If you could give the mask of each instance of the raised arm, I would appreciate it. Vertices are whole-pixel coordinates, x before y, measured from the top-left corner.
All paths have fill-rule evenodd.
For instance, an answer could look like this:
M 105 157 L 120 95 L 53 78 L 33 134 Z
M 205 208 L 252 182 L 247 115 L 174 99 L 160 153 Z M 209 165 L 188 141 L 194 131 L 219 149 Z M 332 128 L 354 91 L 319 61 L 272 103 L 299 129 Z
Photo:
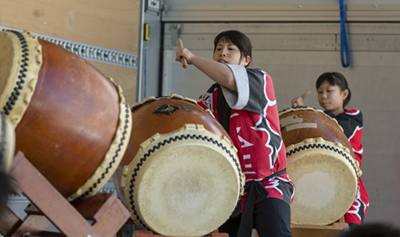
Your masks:
M 193 65 L 208 76 L 211 79 L 217 83 L 230 89 L 237 92 L 237 88 L 233 73 L 228 66 L 224 63 L 219 62 L 201 57 L 194 55 L 192 52 L 185 48 L 183 49 L 176 51 L 176 61 L 181 61 L 181 57 L 186 58 L 188 65 Z

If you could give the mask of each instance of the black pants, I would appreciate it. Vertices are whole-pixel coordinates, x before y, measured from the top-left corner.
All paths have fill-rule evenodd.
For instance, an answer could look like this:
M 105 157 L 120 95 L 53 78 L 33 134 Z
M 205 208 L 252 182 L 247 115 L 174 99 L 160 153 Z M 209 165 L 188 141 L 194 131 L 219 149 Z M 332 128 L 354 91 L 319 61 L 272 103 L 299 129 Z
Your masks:
M 253 216 L 254 220 L 254 227 L 257 231 L 260 237 L 291 237 L 293 236 L 290 231 L 290 205 L 284 201 L 276 198 L 266 198 L 261 202 L 255 204 Z M 219 228 L 219 232 L 224 233 L 228 233 L 229 237 L 236 237 L 239 228 L 241 217 L 241 213 L 238 217 L 229 219 Z

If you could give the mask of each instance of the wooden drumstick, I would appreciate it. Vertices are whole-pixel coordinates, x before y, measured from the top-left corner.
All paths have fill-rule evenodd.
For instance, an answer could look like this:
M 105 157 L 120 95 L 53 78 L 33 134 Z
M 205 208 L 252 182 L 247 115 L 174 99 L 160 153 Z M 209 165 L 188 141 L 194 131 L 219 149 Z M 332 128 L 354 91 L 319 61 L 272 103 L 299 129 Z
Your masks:
M 307 89 L 306 92 L 301 95 L 301 96 L 303 99 L 304 100 L 310 93 L 311 95 L 311 90 Z M 297 107 L 298 106 L 297 102 L 294 102 L 292 105 L 292 107 Z
M 181 39 L 179 38 L 178 37 L 177 42 L 179 50 L 181 50 L 183 48 L 183 44 Z M 187 65 L 187 61 L 186 59 L 182 57 L 181 60 L 182 66 L 183 68 L 187 68 L 188 64 Z

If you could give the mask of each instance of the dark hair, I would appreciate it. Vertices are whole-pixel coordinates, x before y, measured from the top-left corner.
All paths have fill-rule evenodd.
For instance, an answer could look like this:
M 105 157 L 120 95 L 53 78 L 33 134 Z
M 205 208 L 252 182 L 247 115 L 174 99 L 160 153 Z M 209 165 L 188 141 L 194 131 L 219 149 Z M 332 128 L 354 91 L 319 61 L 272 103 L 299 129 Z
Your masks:
M 388 224 L 378 223 L 372 223 L 370 224 L 363 224 L 352 229 L 346 231 L 342 233 L 339 237 L 400 237 L 400 229 L 394 226 Z
M 245 57 L 250 56 L 250 60 L 246 67 L 250 64 L 252 56 L 252 47 L 250 39 L 244 34 L 236 30 L 232 30 L 228 31 L 224 31 L 220 33 L 215 37 L 214 42 L 214 53 L 215 51 L 218 43 L 221 39 L 227 42 L 229 42 L 235 45 L 240 49 L 241 55 L 240 59 L 244 58 Z
M 348 94 L 347 98 L 343 101 L 343 108 L 348 104 L 351 98 L 351 92 L 348 86 L 348 84 L 346 79 L 341 73 L 335 72 L 325 72 L 327 73 L 323 73 L 317 80 L 316 84 L 316 88 L 318 89 L 324 81 L 328 81 L 329 84 L 334 86 L 335 85 L 339 86 L 342 92 L 343 91 L 347 89 L 349 93 Z

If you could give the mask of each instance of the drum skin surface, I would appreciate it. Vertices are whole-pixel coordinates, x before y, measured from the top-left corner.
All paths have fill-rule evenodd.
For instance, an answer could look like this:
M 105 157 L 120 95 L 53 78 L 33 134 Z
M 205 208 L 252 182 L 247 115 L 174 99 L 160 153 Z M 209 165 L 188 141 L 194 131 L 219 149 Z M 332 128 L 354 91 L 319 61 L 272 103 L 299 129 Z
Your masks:
M 297 107 L 285 110 L 279 113 L 282 135 L 286 148 L 288 160 L 287 165 L 287 171 L 296 187 L 296 193 L 291 206 L 291 223 L 302 225 L 327 225 L 332 223 L 339 219 L 347 212 L 354 201 L 358 188 L 358 179 L 361 174 L 358 163 L 355 159 L 351 146 L 337 121 L 331 118 L 322 111 L 307 107 Z
M 227 220 L 235 207 L 238 199 L 241 194 L 244 180 L 237 157 L 236 150 L 224 129 L 213 116 L 205 111 L 192 100 L 176 95 L 166 98 L 149 98 L 132 106 L 132 117 L 134 122 L 130 144 L 125 155 L 113 177 L 117 192 L 125 204 L 131 212 L 131 217 L 137 226 L 147 228 L 156 233 L 169 236 L 199 236 L 206 235 L 215 230 Z
M 23 48 L 34 48 L 22 56 L 22 60 L 18 59 L 18 50 L 14 54 L 14 64 L 18 65 L 21 61 L 27 65 L 40 61 L 38 74 L 28 67 L 24 81 L 16 81 L 20 86 L 22 95 L 24 88 L 31 88 L 32 94 L 14 97 L 15 106 L 8 106 L 9 101 L 16 89 L 11 93 L 7 91 L 8 84 L 3 90 L 2 94 L 12 94 L 3 109 L 8 113 L 15 125 L 16 141 L 16 150 L 22 151 L 26 157 L 59 192 L 70 200 L 91 196 L 107 182 L 118 165 L 126 148 L 130 133 L 130 128 L 123 131 L 123 126 L 131 126 L 131 118 L 129 107 L 122 94 L 122 89 L 85 60 L 55 44 L 38 38 L 29 33 L 3 32 L 12 39 L 16 34 Z M 18 46 L 18 40 L 14 39 L 14 44 Z M 14 78 L 11 72 L 10 80 Z M 37 42 L 36 46 L 29 46 Z

